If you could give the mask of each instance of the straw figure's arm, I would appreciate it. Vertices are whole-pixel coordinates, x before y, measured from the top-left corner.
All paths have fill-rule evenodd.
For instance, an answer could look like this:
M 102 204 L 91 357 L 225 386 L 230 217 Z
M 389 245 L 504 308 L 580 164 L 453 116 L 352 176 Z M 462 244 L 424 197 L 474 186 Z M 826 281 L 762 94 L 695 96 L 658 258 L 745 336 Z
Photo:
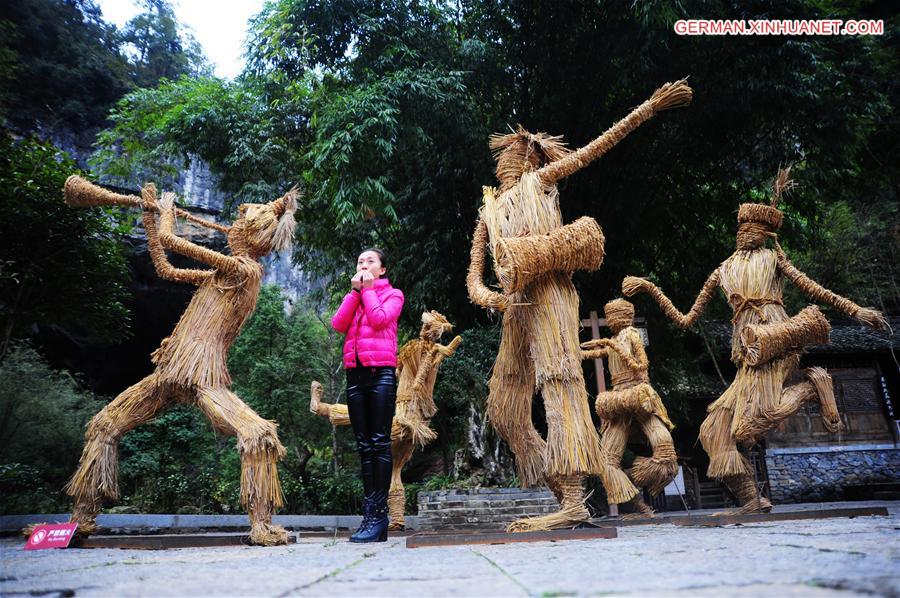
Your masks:
M 144 187 L 141 192 L 144 205 L 142 219 L 146 233 L 150 257 L 160 278 L 174 282 L 187 283 L 199 285 L 210 276 L 213 272 L 199 269 L 184 269 L 176 268 L 169 262 L 159 238 L 155 213 L 156 207 L 156 188 L 151 184 Z M 164 202 L 168 200 L 168 194 L 164 192 L 163 197 Z
M 324 395 L 324 389 L 320 382 L 314 380 L 311 384 L 311 395 L 309 408 L 312 413 L 320 416 L 327 417 L 330 415 L 330 404 L 322 402 Z
M 661 111 L 672 108 L 687 106 L 692 98 L 692 89 L 687 85 L 686 78 L 672 83 L 667 83 L 655 91 L 653 95 L 630 113 L 590 143 L 543 167 L 537 172 L 544 184 L 550 185 L 575 173 L 603 155 L 622 140 L 628 134 Z
M 444 359 L 453 355 L 462 341 L 461 336 L 457 335 L 446 347 L 437 343 L 436 347 L 438 351 L 438 355 L 436 359 L 436 365 L 439 365 Z
M 645 371 L 649 369 L 649 361 L 644 346 L 643 341 L 639 334 L 632 328 L 628 335 L 627 340 L 629 347 L 628 356 L 623 352 L 619 352 L 621 356 L 629 368 L 633 370 Z
M 682 328 L 688 328 L 694 324 L 705 309 L 719 284 L 719 271 L 717 268 L 708 278 L 691 308 L 687 314 L 681 313 L 664 293 L 653 283 L 646 279 L 629 276 L 624 279 L 622 285 L 622 291 L 625 296 L 630 297 L 640 292 L 647 292 L 654 298 L 668 317 L 677 325 Z
M 608 358 L 609 353 L 611 350 L 612 339 L 606 338 L 594 339 L 585 342 L 580 345 L 582 350 L 581 354 L 582 360 L 593 359 L 601 359 Z
M 419 367 L 413 385 L 413 391 L 415 395 L 420 397 L 426 394 L 425 382 L 430 374 L 436 368 L 439 354 L 439 348 L 435 345 L 425 353 L 420 360 Z
M 203 247 L 178 237 L 174 232 L 174 226 L 176 212 L 172 201 L 173 197 L 165 194 L 159 203 L 161 213 L 159 239 L 164 248 L 213 267 L 223 272 L 232 273 L 240 271 L 242 267 L 241 262 L 237 259 Z
M 488 239 L 488 232 L 487 227 L 483 219 L 479 219 L 473 236 L 470 254 L 470 263 L 466 279 L 467 288 L 470 300 L 479 306 L 504 312 L 509 305 L 509 300 L 506 296 L 488 289 L 483 281 L 484 268 L 486 256 Z
M 792 281 L 806 295 L 815 301 L 827 304 L 837 309 L 847 315 L 874 329 L 884 329 L 888 326 L 882 313 L 873 309 L 861 307 L 852 301 L 837 294 L 819 284 L 793 265 L 779 245 L 776 250 L 778 267 L 786 277 Z

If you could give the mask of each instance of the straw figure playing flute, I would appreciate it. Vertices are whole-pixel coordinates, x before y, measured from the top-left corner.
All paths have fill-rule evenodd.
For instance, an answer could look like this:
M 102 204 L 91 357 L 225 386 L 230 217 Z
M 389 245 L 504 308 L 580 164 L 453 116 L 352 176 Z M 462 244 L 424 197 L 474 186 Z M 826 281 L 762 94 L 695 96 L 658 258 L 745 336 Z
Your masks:
M 438 410 L 432 397 L 440 363 L 455 352 L 462 340 L 460 336 L 456 336 L 447 346 L 440 344 L 440 337 L 454 328 L 442 314 L 433 310 L 423 312 L 419 338 L 409 341 L 400 349 L 397 369 L 398 383 L 396 405 L 391 434 L 393 464 L 388 502 L 390 522 L 389 530 L 404 530 L 405 492 L 401 477 L 402 468 L 409 462 L 416 447 L 423 447 L 438 437 L 428 424 Z M 312 381 L 310 411 L 327 418 L 336 426 L 351 425 L 346 404 L 330 404 L 322 402 L 324 390 L 320 382 Z
M 231 256 L 196 245 L 174 234 L 176 213 L 188 215 L 173 207 L 174 194 L 164 193 L 158 202 L 153 184 L 143 187 L 140 198 L 115 194 L 72 175 L 65 184 L 65 201 L 72 206 L 125 205 L 142 207 L 150 255 L 159 276 L 166 280 L 196 285 L 198 289 L 174 330 L 151 356 L 156 369 L 150 375 L 122 392 L 93 418 L 87 428 L 85 445 L 78 469 L 65 488 L 76 499 L 72 518 L 84 535 L 96 531 L 95 519 L 104 500 L 116 500 L 119 494 L 117 477 L 119 440 L 129 431 L 179 403 L 196 404 L 220 433 L 236 436 L 241 460 L 241 502 L 248 511 L 251 524 L 250 541 L 255 544 L 274 545 L 287 543 L 287 531 L 271 523 L 272 515 L 283 501 L 276 465 L 286 452 L 277 435 L 275 423 L 261 418 L 229 389 L 231 381 L 226 365 L 227 352 L 256 305 L 264 269 L 258 260 L 272 251 L 288 248 L 294 237 L 295 190 L 267 204 L 242 204 L 237 219 L 228 227 L 193 217 L 188 219 L 226 233 Z M 180 269 L 169 264 L 166 249 L 208 265 L 212 269 Z
M 598 270 L 604 257 L 604 239 L 600 226 L 591 218 L 583 217 L 563 227 L 556 184 L 604 154 L 629 133 L 661 110 L 689 104 L 692 92 L 684 80 L 662 86 L 650 98 L 592 142 L 574 152 L 565 148 L 560 137 L 530 133 L 521 127 L 509 134 L 492 136 L 491 145 L 497 160 L 496 172 L 500 188 L 483 187 L 483 204 L 473 238 L 467 284 L 469 296 L 475 304 L 502 312 L 502 340 L 489 384 L 488 413 L 492 424 L 514 453 L 519 481 L 524 487 L 545 483 L 553 492 L 562 507 L 558 513 L 511 523 L 508 531 L 524 531 L 570 527 L 590 518 L 583 498 L 583 478 L 603 472 L 603 465 L 597 433 L 592 421 L 582 371 L 579 341 L 578 295 L 570 279 L 574 270 Z M 533 426 L 531 402 L 536 390 L 543 396 L 548 429 L 546 442 Z M 503 293 L 492 291 L 482 282 L 487 247 Z
M 833 433 L 841 429 L 841 418 L 836 405 L 831 378 L 823 368 L 813 367 L 804 370 L 805 381 L 786 387 L 786 381 L 798 368 L 804 347 L 829 342 L 830 325 L 816 305 L 808 306 L 792 317 L 787 316 L 782 299 L 783 278 L 788 278 L 805 294 L 815 301 L 827 304 L 873 328 L 882 328 L 887 325 L 880 312 L 859 306 L 816 283 L 792 264 L 777 241 L 776 232 L 782 225 L 783 215 L 777 205 L 782 196 L 792 185 L 787 168 L 779 171 L 774 183 L 771 205 L 747 203 L 741 205 L 738 212 L 737 250 L 710 275 L 689 312 L 683 315 L 658 287 L 646 279 L 629 277 L 623 281 L 622 290 L 628 297 L 640 292 L 648 292 L 679 327 L 688 328 L 696 322 L 718 287 L 722 289 L 733 310 L 733 332 L 731 358 L 737 367 L 736 378 L 723 395 L 708 407 L 708 415 L 701 427 L 700 440 L 710 459 L 708 475 L 724 481 L 740 503 L 742 512 L 768 512 L 773 505 L 757 491 L 751 465 L 738 449 L 738 443 L 749 446 L 807 403 L 818 401 L 825 428 Z M 767 248 L 766 241 L 774 238 L 774 249 Z
M 642 499 L 639 488 L 644 488 L 654 497 L 671 482 L 677 472 L 677 459 L 673 440 L 670 431 L 673 427 L 661 398 L 650 384 L 648 374 L 649 363 L 640 333 L 634 326 L 634 305 L 623 299 L 615 299 L 604 306 L 607 323 L 614 334 L 612 338 L 596 339 L 582 344 L 584 359 L 608 358 L 613 390 L 598 393 L 594 408 L 602 421 L 601 432 L 601 451 L 607 467 L 601 477 L 610 503 L 631 503 L 637 516 L 652 516 L 653 511 Z M 639 427 L 653 451 L 650 457 L 637 456 L 627 474 L 620 466 L 632 427 Z

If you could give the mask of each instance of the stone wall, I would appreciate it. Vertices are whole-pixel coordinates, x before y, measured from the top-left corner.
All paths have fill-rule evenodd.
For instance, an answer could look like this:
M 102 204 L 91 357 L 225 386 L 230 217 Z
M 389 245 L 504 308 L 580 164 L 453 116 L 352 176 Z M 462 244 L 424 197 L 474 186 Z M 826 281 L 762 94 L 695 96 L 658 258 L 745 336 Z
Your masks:
M 767 451 L 766 460 L 772 499 L 774 503 L 810 502 L 838 500 L 858 497 L 851 496 L 854 487 L 878 483 L 900 483 L 900 449 L 890 445 L 871 445 L 867 446 L 817 447 L 771 449 Z
M 515 488 L 481 488 L 462 490 L 444 490 L 425 492 L 420 492 L 418 496 L 418 526 L 421 531 L 478 529 L 483 530 L 503 530 L 510 522 L 521 518 L 552 513 L 558 510 L 558 502 L 549 490 L 526 490 Z

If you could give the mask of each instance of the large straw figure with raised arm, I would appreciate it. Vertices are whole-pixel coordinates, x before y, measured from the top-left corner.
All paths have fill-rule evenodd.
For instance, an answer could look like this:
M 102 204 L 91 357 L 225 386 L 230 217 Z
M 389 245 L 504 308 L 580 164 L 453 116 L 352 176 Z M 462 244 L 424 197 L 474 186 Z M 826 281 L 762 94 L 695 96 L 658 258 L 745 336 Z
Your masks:
M 580 361 L 578 296 L 570 278 L 574 270 L 597 270 L 604 256 L 604 238 L 598 223 L 587 216 L 563 227 L 556 183 L 603 155 L 625 136 L 660 111 L 689 104 L 692 91 L 684 80 L 666 85 L 598 138 L 576 151 L 566 150 L 559 137 L 530 133 L 521 127 L 509 134 L 492 136 L 491 145 L 496 154 L 499 189 L 483 187 L 484 201 L 473 239 L 467 285 L 470 299 L 478 305 L 503 312 L 501 344 L 489 384 L 488 410 L 490 421 L 515 454 L 518 477 L 523 487 L 546 483 L 560 502 L 561 511 L 546 516 L 520 520 L 510 525 L 509 531 L 552 529 L 575 525 L 590 518 L 584 503 L 582 482 L 586 476 L 600 474 L 603 466 L 596 429 L 592 422 Z M 546 442 L 533 426 L 531 403 L 535 390 L 543 396 L 548 429 Z M 482 280 L 487 247 L 491 251 L 495 273 L 503 289 L 503 294 L 488 289 Z
M 688 328 L 698 320 L 717 288 L 721 288 L 733 310 L 733 332 L 731 358 L 738 370 L 735 379 L 723 395 L 708 407 L 708 415 L 701 427 L 700 439 L 710 459 L 708 474 L 724 481 L 741 504 L 741 512 L 767 512 L 772 504 L 758 493 L 749 461 L 740 452 L 737 444 L 750 445 L 807 403 L 818 401 L 826 430 L 837 432 L 841 426 L 830 377 L 824 369 L 815 366 L 804 370 L 805 381 L 785 387 L 788 379 L 798 368 L 802 352 L 806 346 L 828 342 L 830 325 L 816 306 L 808 306 L 793 317 L 787 316 L 782 299 L 783 278 L 787 277 L 805 294 L 815 301 L 825 303 L 873 328 L 883 328 L 886 324 L 880 312 L 859 306 L 816 283 L 793 265 L 775 239 L 773 249 L 766 247 L 767 239 L 775 238 L 784 216 L 776 205 L 791 185 L 788 168 L 780 170 L 775 180 L 771 205 L 747 203 L 741 205 L 738 212 L 737 250 L 710 275 L 688 314 L 681 313 L 658 287 L 646 279 L 629 277 L 623 281 L 622 290 L 628 296 L 643 292 L 649 293 L 679 327 Z
M 242 204 L 237 219 L 228 227 L 190 217 L 192 221 L 226 233 L 231 257 L 184 240 L 174 233 L 176 213 L 188 216 L 173 206 L 174 195 L 165 193 L 157 203 L 156 188 L 150 183 L 143 188 L 140 198 L 115 194 L 74 176 L 65 183 L 65 200 L 71 206 L 126 205 L 142 207 L 150 255 L 159 277 L 170 281 L 191 284 L 199 287 L 171 335 L 152 354 L 155 371 L 120 394 L 91 420 L 86 431 L 86 441 L 79 467 L 66 488 L 75 499 L 72 521 L 78 523 L 80 533 L 89 534 L 96 530 L 95 520 L 104 500 L 116 500 L 119 494 L 117 476 L 118 444 L 124 434 L 180 402 L 198 406 L 219 432 L 237 437 L 237 447 L 241 457 L 241 501 L 250 513 L 252 543 L 264 545 L 286 544 L 287 531 L 271 523 L 272 514 L 283 502 L 276 465 L 286 452 L 278 438 L 275 423 L 261 418 L 229 389 L 231 381 L 226 365 L 227 352 L 255 307 L 264 271 L 259 259 L 274 250 L 286 249 L 293 240 L 296 203 L 295 190 L 267 204 Z M 208 265 L 212 269 L 184 269 L 172 267 L 166 256 L 167 249 Z M 155 211 L 161 213 L 158 226 Z

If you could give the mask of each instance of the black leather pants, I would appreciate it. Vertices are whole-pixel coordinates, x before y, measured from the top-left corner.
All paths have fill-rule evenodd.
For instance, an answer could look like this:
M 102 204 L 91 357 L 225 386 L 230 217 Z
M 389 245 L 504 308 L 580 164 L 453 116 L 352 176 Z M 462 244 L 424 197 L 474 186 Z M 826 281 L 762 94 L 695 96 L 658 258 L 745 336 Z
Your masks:
M 361 464 L 362 479 L 366 498 L 378 507 L 384 506 L 385 512 L 392 471 L 391 430 L 395 407 L 397 386 L 395 368 L 391 367 L 358 367 L 347 370 L 347 402 L 351 423 L 355 436 Z

